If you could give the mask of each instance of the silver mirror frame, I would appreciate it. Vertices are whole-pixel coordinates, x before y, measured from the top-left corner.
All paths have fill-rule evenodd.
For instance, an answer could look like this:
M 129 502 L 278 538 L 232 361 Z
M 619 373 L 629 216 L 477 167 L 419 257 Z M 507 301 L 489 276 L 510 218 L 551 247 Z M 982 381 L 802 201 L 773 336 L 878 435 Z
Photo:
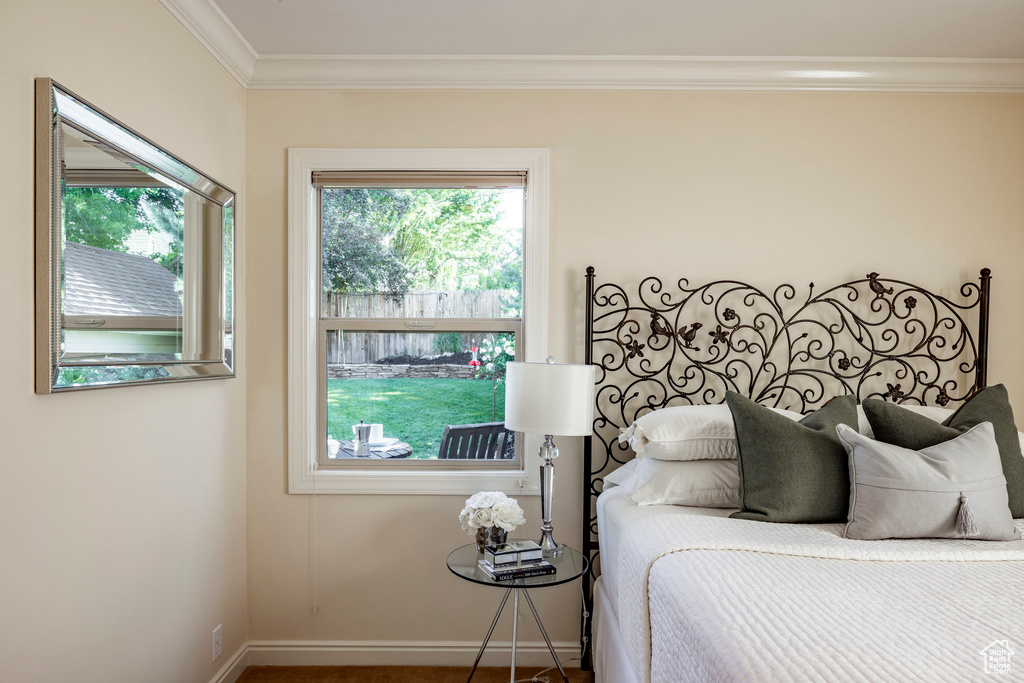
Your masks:
M 37 78 L 35 82 L 35 254 L 36 366 L 35 389 L 38 394 L 60 393 L 87 389 L 234 377 L 234 283 L 236 197 L 234 192 L 49 78 Z M 60 95 L 91 111 L 102 126 L 92 127 L 78 120 L 73 126 L 87 132 L 126 157 L 136 160 L 175 183 L 199 194 L 221 208 L 220 290 L 216 314 L 221 341 L 219 358 L 179 361 L 61 362 L 64 235 L 61 182 L 62 149 L 57 136 L 63 123 L 70 123 L 61 116 L 57 101 Z M 80 367 L 98 368 L 111 371 L 140 366 L 163 368 L 164 376 L 141 379 L 114 379 L 78 384 L 57 384 L 62 369 Z M 139 141 L 147 152 L 145 159 L 133 154 L 101 129 L 115 130 Z M 211 302 L 211 292 L 201 295 Z

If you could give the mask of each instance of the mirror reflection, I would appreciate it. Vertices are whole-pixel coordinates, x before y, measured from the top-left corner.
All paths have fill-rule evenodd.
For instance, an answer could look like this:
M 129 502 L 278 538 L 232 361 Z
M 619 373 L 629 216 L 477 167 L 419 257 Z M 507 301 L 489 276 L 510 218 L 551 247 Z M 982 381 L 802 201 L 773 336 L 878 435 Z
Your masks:
M 36 265 L 39 281 L 50 289 L 45 387 L 39 387 L 43 368 L 37 372 L 37 389 L 45 392 L 129 382 L 226 376 L 232 375 L 231 274 L 233 243 L 233 193 L 46 79 L 41 79 L 50 97 L 47 112 L 49 137 L 37 140 L 37 161 L 50 159 L 51 204 L 46 229 L 52 262 Z
M 184 356 L 182 324 L 184 289 L 184 208 L 186 197 L 195 202 L 196 196 L 162 182 L 157 178 L 133 167 L 65 123 L 62 127 L 64 150 L 64 334 L 62 359 L 113 358 L 121 357 L 179 360 Z

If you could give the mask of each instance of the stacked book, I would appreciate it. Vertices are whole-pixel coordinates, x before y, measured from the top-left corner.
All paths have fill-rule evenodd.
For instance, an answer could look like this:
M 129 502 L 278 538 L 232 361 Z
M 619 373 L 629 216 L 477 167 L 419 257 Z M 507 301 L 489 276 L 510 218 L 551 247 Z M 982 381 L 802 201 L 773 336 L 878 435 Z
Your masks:
M 484 551 L 484 558 L 478 561 L 480 568 L 495 581 L 502 581 L 555 574 L 557 570 L 555 566 L 543 559 L 542 549 L 536 542 L 528 540 L 521 540 L 495 545 L 488 545 Z

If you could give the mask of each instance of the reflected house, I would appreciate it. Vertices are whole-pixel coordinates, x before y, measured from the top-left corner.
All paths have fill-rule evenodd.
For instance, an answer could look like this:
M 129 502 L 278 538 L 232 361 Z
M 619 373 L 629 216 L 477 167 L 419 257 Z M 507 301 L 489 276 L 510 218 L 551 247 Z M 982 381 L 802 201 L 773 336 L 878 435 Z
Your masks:
M 64 356 L 107 354 L 154 354 L 172 361 L 182 348 L 182 301 L 179 277 L 148 256 L 118 252 L 68 241 L 65 245 L 65 272 L 64 307 L 65 321 Z

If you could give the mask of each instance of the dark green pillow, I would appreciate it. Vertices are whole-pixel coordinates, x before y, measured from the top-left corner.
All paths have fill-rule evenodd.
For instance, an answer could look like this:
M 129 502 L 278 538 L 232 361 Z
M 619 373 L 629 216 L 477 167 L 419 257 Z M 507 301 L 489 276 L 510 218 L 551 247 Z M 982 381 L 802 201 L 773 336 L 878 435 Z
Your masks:
M 726 401 L 732 413 L 736 429 L 741 481 L 741 510 L 730 515 L 735 518 L 774 522 L 799 523 L 846 522 L 848 513 L 850 492 L 848 456 L 836 433 L 837 424 L 845 424 L 856 430 L 858 422 L 855 397 L 849 395 L 837 397 L 821 408 L 798 421 L 794 421 L 734 392 L 727 392 Z
M 1000 384 L 986 388 L 977 393 L 941 424 L 880 399 L 866 399 L 862 406 L 877 440 L 905 448 L 920 450 L 955 438 L 982 422 L 992 422 L 1003 471 L 1007 484 L 1010 511 L 1014 518 L 1024 518 L 1024 460 L 1006 388 Z

